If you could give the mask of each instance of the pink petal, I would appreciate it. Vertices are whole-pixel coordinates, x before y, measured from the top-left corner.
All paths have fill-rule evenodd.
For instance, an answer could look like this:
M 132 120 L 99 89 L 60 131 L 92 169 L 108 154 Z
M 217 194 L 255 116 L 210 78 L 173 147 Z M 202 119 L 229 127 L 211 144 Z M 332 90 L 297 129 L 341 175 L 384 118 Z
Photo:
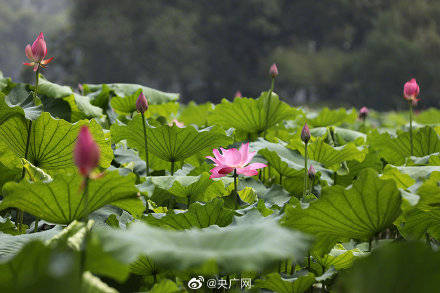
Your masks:
M 222 164 L 217 160 L 217 159 L 210 156 L 206 156 L 206 158 L 207 158 L 214 162 L 215 164 L 220 165 Z
M 218 150 L 219 149 L 213 149 L 213 153 L 215 157 L 219 163 L 217 164 L 223 164 L 224 162 L 224 158 L 220 153 Z
M 254 163 L 247 166 L 248 167 L 241 168 L 237 168 L 237 174 L 241 174 L 247 176 L 253 176 L 258 174 L 258 172 L 256 169 L 267 167 L 265 164 L 259 163 Z
M 32 58 L 34 58 L 33 56 L 32 49 L 30 44 L 28 44 L 25 48 L 25 53 L 28 59 L 32 61 L 35 60 Z
M 263 168 L 268 166 L 262 163 L 253 163 L 249 165 L 245 168 L 249 168 L 253 170 Z
M 217 166 L 213 168 L 209 171 L 212 173 L 210 177 L 211 179 L 213 178 L 217 178 L 224 177 L 228 174 L 233 171 L 233 169 L 223 166 Z
M 225 165 L 233 167 L 234 166 L 239 166 L 241 161 L 241 155 L 239 151 L 237 149 L 233 148 L 233 149 L 226 150 L 224 154 L 223 153 L 224 159 L 224 163 Z
M 247 164 L 246 162 L 248 162 L 251 160 L 248 160 L 249 150 L 249 141 L 248 143 L 242 144 L 239 150 L 241 157 L 241 165 L 243 166 Z
M 237 168 L 237 174 L 240 174 L 246 176 L 254 176 L 258 174 L 258 171 L 256 170 L 252 170 L 247 167 L 243 167 L 245 168 Z

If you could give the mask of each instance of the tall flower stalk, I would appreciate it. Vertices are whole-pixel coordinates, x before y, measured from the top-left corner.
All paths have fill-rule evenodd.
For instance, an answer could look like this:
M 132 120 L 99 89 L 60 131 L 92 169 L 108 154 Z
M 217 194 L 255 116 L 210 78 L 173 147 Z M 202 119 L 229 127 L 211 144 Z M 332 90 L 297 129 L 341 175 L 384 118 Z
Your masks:
M 276 65 L 274 62 L 270 68 L 269 73 L 271 77 L 271 85 L 270 89 L 268 93 L 267 104 L 266 119 L 266 123 L 265 127 L 266 129 L 264 132 L 264 136 L 265 138 L 267 127 L 268 129 L 270 111 L 271 99 L 272 93 L 274 89 L 274 87 L 275 79 L 278 74 L 278 70 Z
M 149 164 L 148 145 L 146 129 L 147 125 L 146 126 L 145 114 L 144 114 L 148 109 L 148 102 L 146 98 L 142 92 L 141 92 L 138 98 L 136 103 L 136 107 L 138 112 L 141 113 L 143 130 L 145 146 L 146 164 L 146 175 L 148 176 L 150 175 L 149 170 Z
M 305 146 L 305 150 L 304 157 L 305 155 L 304 164 L 304 182 L 303 197 L 305 197 L 307 193 L 308 181 L 308 151 L 307 146 L 308 148 L 308 143 L 310 140 L 311 136 L 309 128 L 307 124 L 306 122 L 302 129 L 301 134 L 301 140 L 304 142 Z
M 410 149 L 411 155 L 412 157 L 414 153 L 413 148 L 413 133 L 412 129 L 413 119 L 413 106 L 417 106 L 417 102 L 421 99 L 417 99 L 418 94 L 419 96 L 420 90 L 418 83 L 417 85 L 416 78 L 415 80 L 414 78 L 404 84 L 404 98 L 408 101 L 410 110 L 409 112 L 410 120 Z

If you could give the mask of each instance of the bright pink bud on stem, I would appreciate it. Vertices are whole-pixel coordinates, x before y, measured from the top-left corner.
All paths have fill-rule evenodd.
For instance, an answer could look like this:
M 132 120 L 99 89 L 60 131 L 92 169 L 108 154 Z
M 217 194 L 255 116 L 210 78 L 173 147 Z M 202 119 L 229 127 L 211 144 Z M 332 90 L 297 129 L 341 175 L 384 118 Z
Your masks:
M 100 150 L 98 146 L 94 140 L 87 126 L 82 126 L 79 133 L 74 150 L 74 159 L 75 163 L 78 168 L 81 175 L 88 177 L 91 171 L 98 166 L 99 161 L 100 157 Z
M 411 80 L 405 83 L 404 88 L 404 98 L 409 101 L 414 101 L 416 102 L 420 99 L 416 99 L 419 94 L 420 90 L 419 86 L 416 81 L 416 79 L 412 78 Z
M 369 113 L 369 109 L 368 108 L 364 106 L 364 107 L 361 108 L 359 112 L 359 119 L 364 120 L 364 122 L 367 117 Z
M 141 92 L 136 102 L 136 107 L 137 111 L 141 113 L 145 113 L 146 110 L 147 112 L 148 107 L 148 103 L 146 98 L 142 92 Z
M 236 97 L 242 97 L 242 93 L 240 91 L 236 91 L 235 96 Z
M 304 143 L 308 143 L 311 137 L 310 131 L 308 126 L 306 122 L 303 128 L 302 127 L 301 135 L 301 139 Z
M 269 73 L 272 77 L 273 78 L 274 78 L 278 75 L 278 71 L 277 66 L 274 62 L 274 64 L 272 64 L 270 68 Z
M 310 165 L 310 167 L 308 171 L 308 176 L 313 182 L 314 177 L 315 179 L 316 172 L 315 167 L 314 169 L 313 165 Z
M 47 54 L 47 49 L 46 44 L 43 33 L 41 32 L 37 38 L 33 43 L 32 46 L 28 44 L 25 49 L 25 53 L 29 60 L 33 62 L 29 63 L 24 63 L 24 65 L 30 66 L 34 66 L 34 71 L 37 71 L 38 67 L 40 66 L 44 68 L 46 65 L 52 61 L 53 57 L 52 57 L 48 59 L 44 60 Z

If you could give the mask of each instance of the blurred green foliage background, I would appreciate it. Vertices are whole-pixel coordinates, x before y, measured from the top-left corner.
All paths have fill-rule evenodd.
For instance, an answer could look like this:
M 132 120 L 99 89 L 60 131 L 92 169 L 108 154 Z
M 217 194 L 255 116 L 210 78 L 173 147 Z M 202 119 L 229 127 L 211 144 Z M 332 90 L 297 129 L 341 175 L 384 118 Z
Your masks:
M 20 81 L 31 81 L 32 73 L 21 65 L 25 60 L 24 47 L 35 39 L 38 32 L 45 32 L 48 48 L 48 57 L 55 56 L 55 60 L 44 74 L 52 80 L 73 85 L 82 82 L 98 83 L 119 82 L 140 83 L 166 91 L 181 93 L 183 101 L 218 101 L 224 97 L 231 97 L 238 89 L 246 96 L 258 96 L 260 91 L 269 87 L 268 68 L 276 61 L 280 72 L 275 91 L 292 104 L 314 104 L 336 106 L 368 106 L 379 110 L 402 109 L 408 107 L 402 98 L 403 84 L 414 76 L 421 86 L 421 108 L 439 107 L 438 94 L 440 86 L 440 43 L 440 1 L 427 0 L 239 0 L 210 1 L 206 0 L 151 0 L 147 1 L 125 0 L 0 0 L 0 69 L 4 74 Z

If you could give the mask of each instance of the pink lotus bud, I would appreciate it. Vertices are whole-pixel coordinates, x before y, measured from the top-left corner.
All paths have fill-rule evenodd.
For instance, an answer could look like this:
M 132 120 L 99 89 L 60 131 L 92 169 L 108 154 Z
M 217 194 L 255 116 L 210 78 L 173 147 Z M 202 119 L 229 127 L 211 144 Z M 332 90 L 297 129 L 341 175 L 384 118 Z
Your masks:
M 359 119 L 364 120 L 367 118 L 369 112 L 368 108 L 364 106 L 364 107 L 361 108 L 359 112 Z
M 99 162 L 100 156 L 100 150 L 98 146 L 94 140 L 87 126 L 82 126 L 79 133 L 74 150 L 74 159 L 75 163 L 79 170 L 80 174 L 84 176 L 88 176 L 93 169 L 97 167 Z
M 45 42 L 43 33 L 41 32 L 37 38 L 32 45 L 31 49 L 34 57 L 34 59 L 36 62 L 40 62 L 43 60 L 47 53 L 46 42 Z
M 302 127 L 301 135 L 301 139 L 304 143 L 308 143 L 311 137 L 310 131 L 308 126 L 306 122 L 303 128 Z
M 275 63 L 270 67 L 269 74 L 273 77 L 271 78 L 275 78 L 278 74 L 278 70 L 276 65 Z
M 416 100 L 416 99 L 419 94 L 420 90 L 419 86 L 416 81 L 416 79 L 412 78 L 411 80 L 405 83 L 404 88 L 404 98 L 409 101 Z
M 315 177 L 316 173 L 315 167 L 314 169 L 313 165 L 310 165 L 310 167 L 308 171 L 308 176 L 312 181 Z
M 136 107 L 138 112 L 143 113 L 148 110 L 148 103 L 146 98 L 142 92 L 141 92 L 138 98 L 136 103 Z
M 41 32 L 35 41 L 33 42 L 32 47 L 29 43 L 25 48 L 25 53 L 29 60 L 33 62 L 29 63 L 24 63 L 24 65 L 30 66 L 34 67 L 34 71 L 36 71 L 41 65 L 44 69 L 46 65 L 52 61 L 53 57 L 50 58 L 46 60 L 44 60 L 47 54 L 47 49 L 46 44 L 43 33 Z
M 240 91 L 236 91 L 235 96 L 236 97 L 242 97 L 242 93 Z

